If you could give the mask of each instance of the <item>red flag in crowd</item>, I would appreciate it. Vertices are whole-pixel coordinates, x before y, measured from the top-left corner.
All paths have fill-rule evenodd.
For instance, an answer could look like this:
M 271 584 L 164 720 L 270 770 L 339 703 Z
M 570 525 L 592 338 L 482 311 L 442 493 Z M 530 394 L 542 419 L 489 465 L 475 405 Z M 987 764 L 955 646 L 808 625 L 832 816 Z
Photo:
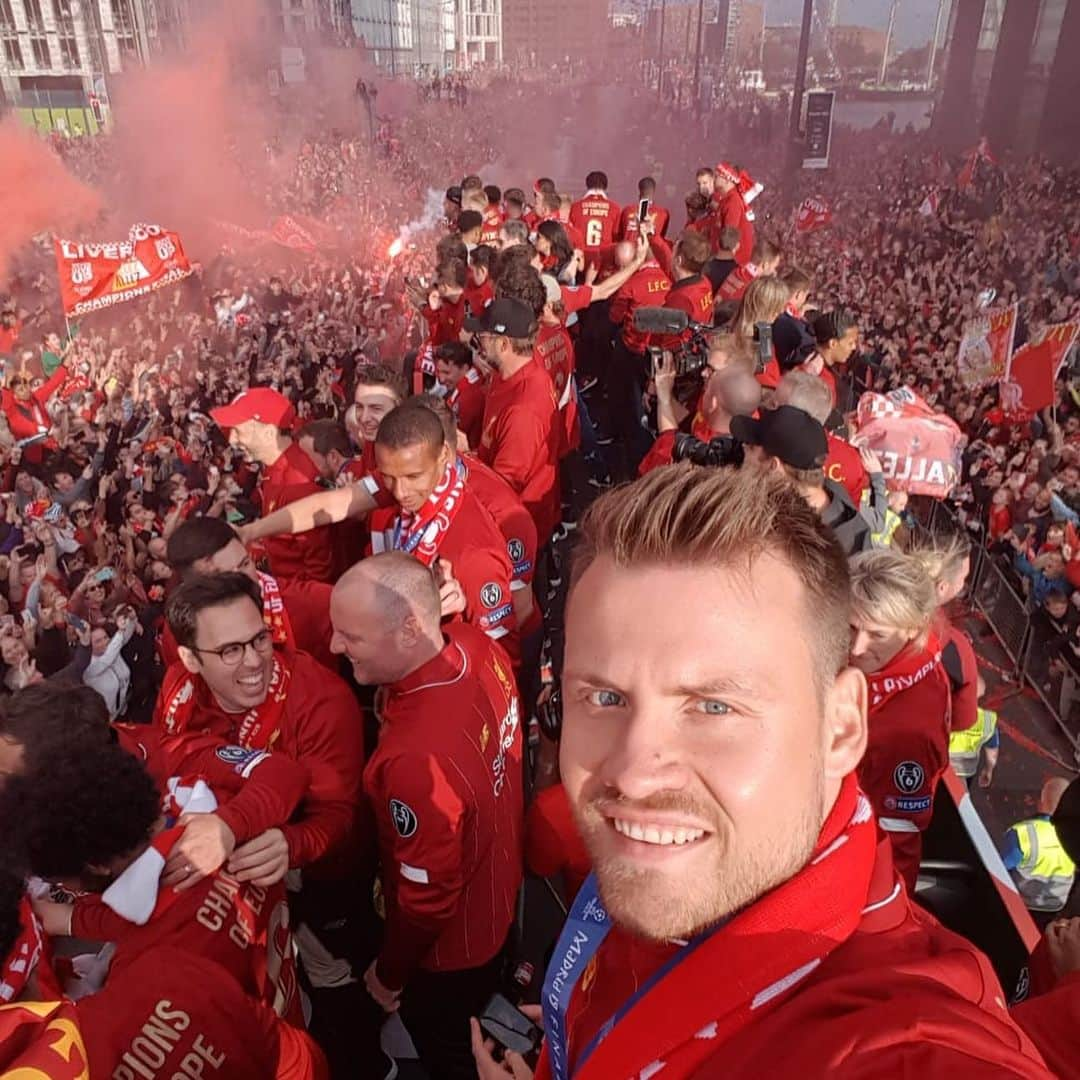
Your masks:
M 960 172 L 957 179 L 957 190 L 964 191 L 972 184 L 978 163 L 981 160 L 991 164 L 996 164 L 996 160 L 990 150 L 987 137 L 983 135 L 975 147 L 970 151 Z
M 946 497 L 959 479 L 962 432 L 957 424 L 945 414 L 936 412 L 907 387 L 883 395 L 871 392 L 861 395 L 857 410 L 858 434 L 880 458 L 887 485 L 891 489 L 941 498 Z
M 1055 399 L 1054 382 L 1068 353 L 1080 334 L 1080 319 L 1063 323 L 1050 325 L 1037 337 L 1014 352 L 1000 388 L 1002 407 L 1006 414 L 1028 413 L 1033 414 L 1053 404 Z
M 931 190 L 926 196 L 918 209 L 919 214 L 925 217 L 930 217 L 936 215 L 940 204 L 940 196 L 936 190 Z
M 798 209 L 796 218 L 795 227 L 797 233 L 807 233 L 826 226 L 832 221 L 832 213 L 830 208 L 823 198 L 819 197 L 807 197 Z
M 66 316 L 81 315 L 146 295 L 155 290 L 183 279 L 193 272 L 178 234 L 156 225 L 137 224 L 131 227 L 127 240 L 101 243 L 73 241 L 54 238 L 54 242 L 61 296 Z
M 1013 304 L 1007 308 L 987 312 L 973 319 L 965 326 L 956 361 L 958 378 L 968 389 L 998 382 L 1004 377 L 1013 349 L 1018 312 L 1017 305 Z
M 271 228 L 271 234 L 274 241 L 282 246 L 310 254 L 317 254 L 320 250 L 331 246 L 335 243 L 336 237 L 332 229 L 313 219 L 298 215 L 282 215 L 275 220 Z
M 82 1038 L 74 1005 L 65 1001 L 19 1002 L 0 1006 L 0 1045 L 3 1049 L 0 1062 L 4 1067 L 4 1076 L 45 1077 L 55 1080 L 79 1080 L 89 1076 L 87 1054 Z

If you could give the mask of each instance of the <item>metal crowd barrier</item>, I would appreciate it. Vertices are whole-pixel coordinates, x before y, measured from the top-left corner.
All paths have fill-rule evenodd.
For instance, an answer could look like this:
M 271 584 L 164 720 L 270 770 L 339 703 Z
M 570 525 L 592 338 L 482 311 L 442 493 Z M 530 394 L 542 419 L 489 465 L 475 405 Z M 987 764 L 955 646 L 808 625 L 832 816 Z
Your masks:
M 1013 677 L 1020 683 L 1027 683 L 1036 693 L 1073 747 L 1075 760 L 1080 763 L 1080 710 L 1075 706 L 1080 700 L 1080 687 L 1076 678 L 1053 663 L 1047 644 L 1034 629 L 1028 603 L 1011 579 L 1007 564 L 987 548 L 984 540 L 973 545 L 971 570 L 963 597 L 981 612 L 1011 662 Z M 948 504 L 933 500 L 919 499 L 913 507 L 917 523 L 929 532 L 956 531 L 970 533 L 960 520 L 955 509 Z

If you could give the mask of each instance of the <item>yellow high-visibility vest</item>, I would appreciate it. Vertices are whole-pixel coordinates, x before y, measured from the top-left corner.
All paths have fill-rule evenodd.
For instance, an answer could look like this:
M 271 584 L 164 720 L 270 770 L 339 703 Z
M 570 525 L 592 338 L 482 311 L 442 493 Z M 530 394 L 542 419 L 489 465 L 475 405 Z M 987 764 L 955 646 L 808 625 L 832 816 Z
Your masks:
M 1075 865 L 1061 845 L 1052 822 L 1041 818 L 1024 820 L 1010 828 L 1017 838 L 1022 857 L 1020 864 L 1011 872 L 1026 906 L 1033 911 L 1056 912 L 1064 908 L 1074 881 Z
M 959 777 L 968 778 L 975 774 L 982 748 L 992 737 L 997 728 L 997 715 L 995 711 L 978 708 L 976 723 L 970 728 L 949 733 L 949 755 L 951 764 Z

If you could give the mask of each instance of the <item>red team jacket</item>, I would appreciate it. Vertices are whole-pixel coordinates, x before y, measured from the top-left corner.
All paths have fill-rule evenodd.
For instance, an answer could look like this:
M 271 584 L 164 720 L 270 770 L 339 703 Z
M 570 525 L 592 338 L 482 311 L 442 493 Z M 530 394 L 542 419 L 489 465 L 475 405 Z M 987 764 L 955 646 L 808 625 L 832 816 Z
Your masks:
M 738 229 L 740 234 L 739 245 L 735 255 L 736 260 L 741 266 L 750 260 L 754 244 L 754 226 L 747 214 L 747 207 L 742 195 L 736 188 L 732 188 L 726 195 L 714 194 L 716 209 L 713 217 L 711 238 L 713 249 L 720 250 L 719 237 L 722 229 L 730 226 Z
M 828 454 L 825 464 L 826 477 L 842 485 L 847 491 L 856 507 L 860 505 L 863 490 L 867 488 L 869 483 L 866 471 L 862 464 L 858 451 L 846 441 L 827 432 Z
M 364 830 L 355 824 L 364 758 L 361 711 L 346 683 L 304 653 L 298 651 L 289 662 L 292 675 L 279 738 L 273 750 L 305 764 L 311 777 L 299 819 L 284 826 L 283 831 L 289 844 L 290 866 L 303 867 L 343 852 L 346 840 Z M 194 730 L 208 732 L 231 744 L 237 738 L 237 724 L 244 716 L 222 711 L 203 680 L 175 664 L 165 675 L 155 711 L 154 725 L 162 726 L 164 706 L 184 679 L 192 680 L 195 703 Z
M 378 746 L 364 772 L 364 788 L 375 815 L 387 915 L 385 941 L 378 962 L 378 976 L 385 986 L 404 987 L 414 970 L 451 971 L 481 966 L 498 954 L 509 932 L 522 875 L 522 737 L 519 703 L 507 655 L 478 629 L 465 623 L 448 626 L 443 651 L 412 674 L 387 687 Z
M 483 418 L 487 388 L 484 378 L 476 368 L 470 367 L 447 398 L 447 404 L 454 414 L 460 431 L 466 436 L 470 449 L 479 445 L 483 427 Z
M 628 350 L 635 353 L 643 353 L 648 343 L 649 335 L 636 329 L 634 325 L 634 314 L 639 307 L 664 306 L 671 287 L 671 281 L 656 259 L 648 259 L 612 297 L 610 309 L 611 321 L 620 326 L 623 343 Z
M 300 535 L 271 537 L 261 541 L 269 557 L 273 574 L 282 582 L 293 579 L 333 582 L 334 557 L 331 532 L 328 527 L 320 527 Z M 295 443 L 291 443 L 274 464 L 265 469 L 259 484 L 261 514 L 265 516 L 286 505 L 323 490 L 317 482 L 319 474 L 310 459 Z
M 558 406 L 552 382 L 542 365 L 532 360 L 507 380 L 497 373 L 493 375 L 485 405 L 483 433 L 477 455 L 509 483 L 531 514 L 536 525 L 539 545 L 546 544 L 560 518 L 561 504 L 558 468 L 562 439 L 558 418 Z

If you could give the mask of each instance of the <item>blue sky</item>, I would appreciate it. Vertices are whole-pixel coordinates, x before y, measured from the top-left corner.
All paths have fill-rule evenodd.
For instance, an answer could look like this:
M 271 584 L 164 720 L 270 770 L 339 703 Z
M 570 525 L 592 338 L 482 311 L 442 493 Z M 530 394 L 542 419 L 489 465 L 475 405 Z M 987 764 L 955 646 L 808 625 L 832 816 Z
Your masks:
M 898 6 L 894 48 L 903 49 L 911 46 L 924 44 L 932 34 L 938 7 L 938 0 L 903 0 Z M 891 0 L 838 0 L 838 21 L 845 24 L 886 27 Z M 766 0 L 766 17 L 768 23 L 796 22 L 801 18 L 802 0 Z

